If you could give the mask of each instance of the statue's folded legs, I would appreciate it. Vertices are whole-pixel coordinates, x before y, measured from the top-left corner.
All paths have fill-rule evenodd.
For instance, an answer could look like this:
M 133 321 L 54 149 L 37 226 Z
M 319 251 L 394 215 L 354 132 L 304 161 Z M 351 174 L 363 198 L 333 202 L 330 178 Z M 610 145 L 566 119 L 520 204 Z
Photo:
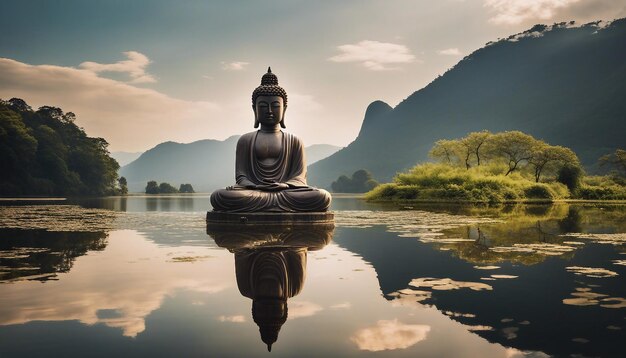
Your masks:
M 303 189 L 284 190 L 277 192 L 267 192 L 256 190 L 249 190 L 243 189 L 235 190 L 221 189 L 212 193 L 211 198 L 211 204 L 215 211 L 236 212 L 257 212 L 261 211 L 276 212 L 318 212 L 327 211 L 331 202 L 331 196 L 326 190 L 313 188 L 302 190 Z

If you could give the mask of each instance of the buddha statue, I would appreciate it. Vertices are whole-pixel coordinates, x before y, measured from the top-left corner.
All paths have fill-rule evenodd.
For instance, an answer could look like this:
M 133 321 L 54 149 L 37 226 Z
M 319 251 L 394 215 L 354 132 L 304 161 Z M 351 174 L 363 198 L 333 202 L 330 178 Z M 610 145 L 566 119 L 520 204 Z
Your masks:
M 241 136 L 236 147 L 236 163 L 235 168 L 236 184 L 212 193 L 210 200 L 215 212 L 245 213 L 260 212 L 326 212 L 330 206 L 331 196 L 327 191 L 308 186 L 306 179 L 306 163 L 303 142 L 295 136 L 281 131 L 285 126 L 284 116 L 287 106 L 287 95 L 285 90 L 279 86 L 277 77 L 269 67 L 267 73 L 262 78 L 260 86 L 255 89 L 252 95 L 252 105 L 255 116 L 254 127 L 259 129 Z

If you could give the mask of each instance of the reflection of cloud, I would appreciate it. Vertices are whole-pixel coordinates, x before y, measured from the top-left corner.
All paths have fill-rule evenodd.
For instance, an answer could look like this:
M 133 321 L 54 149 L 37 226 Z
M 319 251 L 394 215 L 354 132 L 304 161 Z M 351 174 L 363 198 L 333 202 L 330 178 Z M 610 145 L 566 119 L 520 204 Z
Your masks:
M 601 307 L 606 308 L 617 309 L 626 307 L 626 299 L 621 297 L 609 297 L 605 294 L 596 293 L 592 292 L 590 288 L 584 287 L 586 288 L 575 288 L 576 292 L 570 294 L 575 298 L 567 298 L 562 300 L 563 304 L 578 306 L 587 306 L 598 305 Z
M 350 339 L 357 344 L 358 348 L 362 350 L 375 351 L 405 349 L 425 339 L 431 328 L 427 325 L 413 325 L 401 323 L 396 319 L 392 321 L 381 320 L 373 327 L 362 329 L 356 332 Z
M 438 54 L 442 55 L 455 56 L 460 56 L 461 54 L 460 50 L 457 48 L 450 48 L 446 49 L 438 51 Z
M 489 265 L 487 266 L 474 266 L 475 269 L 484 270 L 493 270 L 501 268 L 498 266 Z
M 401 306 L 413 306 L 432 297 L 432 293 L 428 291 L 418 290 L 408 288 L 406 289 L 402 289 L 398 291 L 390 293 L 389 296 L 393 297 L 391 302 L 392 306 L 396 307 Z
M 409 63 L 415 61 L 415 56 L 411 54 L 409 48 L 403 45 L 390 43 L 386 43 L 375 41 L 364 40 L 358 43 L 342 45 L 337 47 L 341 53 L 328 59 L 334 62 L 354 62 L 359 63 L 369 70 L 378 71 L 396 69 L 393 67 L 387 65 L 405 63 Z
M 331 309 L 347 309 L 351 308 L 351 304 L 348 302 L 342 302 L 344 303 L 335 304 L 330 306 Z
M 410 282 L 410 286 L 418 288 L 423 287 L 429 287 L 435 290 L 455 290 L 463 288 L 468 288 L 475 291 L 488 290 L 493 290 L 492 286 L 484 283 L 476 282 L 471 282 L 457 281 L 447 278 L 440 279 L 430 278 L 418 278 L 414 279 Z
M 58 275 L 59 281 L 49 281 L 44 284 L 37 282 L 23 282 L 19 284 L 3 285 L 0 297 L 0 325 L 21 324 L 36 320 L 51 321 L 77 320 L 85 324 L 104 324 L 110 327 L 120 328 L 125 336 L 134 337 L 145 329 L 145 317 L 160 307 L 165 297 L 180 289 L 209 293 L 219 292 L 232 284 L 230 277 L 207 277 L 206 272 L 219 269 L 224 263 L 217 260 L 210 260 L 189 265 L 168 263 L 168 253 L 175 249 L 160 247 L 131 230 L 111 231 L 106 250 L 80 257 L 75 262 L 73 270 L 68 273 Z M 177 247 L 175 253 L 194 252 L 199 254 L 206 252 L 206 248 Z M 101 274 L 103 265 L 107 265 L 106 275 Z
M 566 8 L 580 0 L 484 0 L 484 6 L 490 9 L 495 14 L 488 20 L 495 24 L 507 24 L 511 25 L 518 24 L 528 19 L 547 20 L 552 19 L 558 9 Z
M 153 83 L 157 81 L 153 76 L 146 73 L 145 69 L 151 62 L 147 56 L 135 51 L 128 51 L 123 53 L 127 56 L 128 60 L 120 61 L 110 64 L 103 64 L 89 61 L 81 63 L 79 67 L 94 73 L 107 72 L 114 72 L 127 73 L 132 79 L 129 83 Z
M 242 323 L 246 321 L 245 317 L 242 315 L 235 315 L 233 316 L 219 316 L 218 319 L 219 321 L 223 322 Z
M 295 302 L 288 302 L 288 319 L 293 319 L 312 316 L 319 312 L 323 310 L 323 308 L 315 303 L 304 301 L 299 301 Z
M 505 355 L 505 357 L 510 358 L 524 358 L 528 357 L 539 358 L 547 358 L 551 357 L 551 356 L 545 353 L 538 351 L 521 351 L 517 349 L 513 348 L 506 348 Z
M 222 62 L 222 69 L 224 70 L 237 71 L 244 70 L 247 65 L 249 65 L 249 62 L 237 61 L 233 62 L 227 63 L 226 62 Z
M 574 246 L 562 245 L 557 244 L 543 243 L 537 243 L 529 244 L 517 243 L 510 246 L 500 246 L 490 247 L 489 250 L 499 253 L 510 253 L 508 252 L 521 253 L 536 254 L 548 256 L 560 256 L 578 249 Z
M 493 278 L 498 279 L 511 279 L 518 278 L 518 276 L 513 275 L 495 274 L 490 276 Z
M 602 278 L 618 276 L 618 273 L 607 269 L 601 268 L 586 267 L 574 266 L 569 266 L 565 268 L 568 272 L 572 272 L 577 275 L 588 276 L 586 277 Z
M 204 101 L 189 101 L 177 99 L 149 88 L 139 88 L 121 81 L 100 77 L 97 73 L 113 65 L 90 63 L 83 65 L 91 70 L 51 65 L 31 65 L 6 58 L 0 58 L 0 98 L 18 97 L 23 99 L 32 106 L 51 105 L 76 113 L 78 125 L 85 128 L 87 135 L 106 138 L 115 150 L 135 151 L 168 140 L 186 141 L 205 138 L 209 132 L 213 138 L 230 135 L 230 130 L 225 129 L 221 120 L 210 120 L 210 118 L 221 118 L 219 109 L 216 104 Z M 132 70 L 130 66 L 120 65 L 119 70 Z

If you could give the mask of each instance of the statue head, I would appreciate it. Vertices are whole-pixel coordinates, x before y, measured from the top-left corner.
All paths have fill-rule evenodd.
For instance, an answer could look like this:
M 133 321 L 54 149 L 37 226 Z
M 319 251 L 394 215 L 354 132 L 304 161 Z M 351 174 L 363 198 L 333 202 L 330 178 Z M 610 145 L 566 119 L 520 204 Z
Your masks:
M 274 125 L 279 123 L 282 128 L 286 128 L 284 121 L 284 116 L 287 106 L 287 95 L 285 90 L 279 86 L 277 76 L 273 74 L 270 67 L 268 67 L 268 72 L 264 74 L 261 81 L 261 85 L 254 90 L 252 96 L 252 105 L 255 116 L 255 122 L 254 127 L 257 129 L 260 123 L 270 125 Z

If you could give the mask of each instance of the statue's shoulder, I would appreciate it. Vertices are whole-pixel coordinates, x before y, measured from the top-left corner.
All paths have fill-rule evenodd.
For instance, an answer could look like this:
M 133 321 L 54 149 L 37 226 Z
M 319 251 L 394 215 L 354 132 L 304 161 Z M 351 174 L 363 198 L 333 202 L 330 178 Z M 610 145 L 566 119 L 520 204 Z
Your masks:
M 303 146 L 303 144 L 302 140 L 298 137 L 292 134 L 287 132 L 283 132 L 288 140 L 293 143 Z

